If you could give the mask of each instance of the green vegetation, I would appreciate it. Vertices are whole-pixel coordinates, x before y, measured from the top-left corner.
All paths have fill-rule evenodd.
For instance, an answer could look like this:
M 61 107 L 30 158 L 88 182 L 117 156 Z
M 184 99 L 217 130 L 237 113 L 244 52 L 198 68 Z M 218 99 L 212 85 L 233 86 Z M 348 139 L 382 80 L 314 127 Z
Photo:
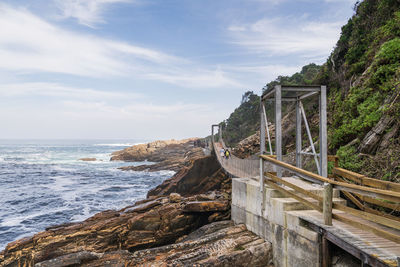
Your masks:
M 335 49 L 318 75 L 316 82 L 328 85 L 329 91 L 328 97 L 329 111 L 328 115 L 330 123 L 329 128 L 330 152 L 340 156 L 342 167 L 355 171 L 366 170 L 371 162 L 359 156 L 358 145 L 347 146 L 347 144 L 355 139 L 362 140 L 365 136 L 386 113 L 392 116 L 400 116 L 399 100 L 392 96 L 399 92 L 400 46 L 400 2 L 395 0 L 383 0 L 379 1 L 365 0 L 355 6 L 356 13 L 342 29 L 342 33 Z M 388 106 L 387 102 L 392 99 L 392 103 Z
M 337 152 L 337 157 L 338 155 L 340 159 L 339 163 L 339 167 L 357 172 L 360 172 L 362 167 L 362 162 L 358 156 L 357 152 L 357 148 L 353 145 L 347 145 L 339 148 Z
M 260 97 L 251 91 L 247 91 L 247 92 L 243 94 L 240 106 L 233 112 L 227 120 L 221 123 L 223 130 L 223 139 L 229 146 L 233 146 L 245 138 L 255 133 L 259 129 L 260 107 Z
M 305 66 L 303 66 L 301 71 L 296 73 L 291 76 L 280 76 L 275 80 L 271 82 L 266 85 L 264 90 L 272 88 L 276 85 L 280 84 L 283 85 L 308 85 L 313 84 L 314 81 L 321 68 L 322 67 L 313 63 L 312 63 Z
M 275 80 L 267 84 L 264 88 L 269 89 L 276 85 L 323 84 L 328 86 L 328 128 L 329 154 L 337 154 L 340 158 L 340 165 L 347 169 L 368 174 L 383 179 L 400 179 L 400 130 L 396 130 L 395 123 L 388 125 L 385 133 L 391 132 L 390 145 L 379 150 L 374 149 L 366 153 L 359 153 L 362 142 L 366 135 L 384 117 L 396 118 L 392 121 L 398 122 L 400 115 L 400 0 L 366 0 L 358 1 L 354 8 L 355 13 L 348 23 L 342 27 L 342 32 L 335 48 L 323 66 L 312 64 L 304 66 L 300 72 L 290 76 L 280 76 Z M 252 101 L 248 97 L 226 122 L 225 137 L 232 145 L 258 130 L 259 126 L 259 97 L 248 91 Z M 318 126 L 310 119 L 312 129 Z M 312 114 L 311 110 L 306 110 L 306 114 Z

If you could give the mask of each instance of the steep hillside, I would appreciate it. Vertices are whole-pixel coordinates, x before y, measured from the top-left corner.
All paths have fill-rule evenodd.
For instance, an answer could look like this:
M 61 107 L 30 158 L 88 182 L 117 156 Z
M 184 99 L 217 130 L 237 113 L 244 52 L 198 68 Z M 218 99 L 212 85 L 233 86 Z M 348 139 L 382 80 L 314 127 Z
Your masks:
M 343 167 L 364 173 L 384 179 L 400 180 L 400 146 L 399 139 L 400 115 L 400 0 L 366 0 L 356 5 L 356 13 L 342 29 L 342 33 L 336 47 L 318 75 L 315 83 L 327 84 L 329 89 L 328 96 L 329 145 L 331 153 L 337 153 L 341 158 L 341 163 Z
M 323 84 L 328 86 L 328 127 L 329 153 L 339 155 L 342 167 L 381 179 L 400 182 L 400 0 L 364 0 L 357 3 L 355 7 L 355 14 L 342 29 L 341 35 L 334 50 L 322 67 L 311 64 L 304 67 L 301 72 L 289 77 L 281 76 L 266 85 L 265 89 L 278 84 L 290 85 L 301 84 Z M 233 144 L 255 132 L 259 129 L 258 101 L 253 102 L 252 109 L 256 122 L 251 122 L 247 120 L 231 120 L 232 117 L 238 117 L 243 104 L 231 114 L 230 118 L 226 122 L 226 131 L 240 129 L 240 134 L 229 140 Z M 316 119 L 310 118 L 312 130 L 317 133 Z M 284 142 L 285 149 L 288 153 L 293 145 Z M 291 113 L 289 106 L 285 111 Z M 291 131 L 286 131 L 287 135 L 291 135 Z M 226 137 L 231 134 L 225 133 Z

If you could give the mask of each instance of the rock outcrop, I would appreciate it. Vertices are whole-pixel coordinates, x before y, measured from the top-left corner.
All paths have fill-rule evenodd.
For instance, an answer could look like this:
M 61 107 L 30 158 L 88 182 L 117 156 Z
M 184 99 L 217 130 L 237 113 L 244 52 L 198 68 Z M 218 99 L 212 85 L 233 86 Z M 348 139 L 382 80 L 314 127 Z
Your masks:
M 31 237 L 21 239 L 8 244 L 5 250 L 0 253 L 0 266 L 17 266 L 26 264 L 28 266 L 46 261 L 38 266 L 61 266 L 59 262 L 77 262 L 81 263 L 95 259 L 107 252 L 122 250 L 133 252 L 141 249 L 154 247 L 172 243 L 179 238 L 208 223 L 223 220 L 230 219 L 230 203 L 226 195 L 216 192 L 206 195 L 194 196 L 177 200 L 177 196 L 173 195 L 171 199 L 167 197 L 150 198 L 139 202 L 118 211 L 109 210 L 101 212 L 82 222 L 51 227 L 46 230 Z M 58 264 L 49 265 L 53 262 Z
M 78 160 L 83 161 L 95 161 L 98 159 L 94 158 L 81 158 Z
M 270 243 L 267 242 L 246 230 L 244 225 L 233 226 L 232 221 L 222 221 L 207 225 L 182 238 L 176 243 L 155 248 L 141 250 L 134 252 L 130 252 L 126 250 L 118 250 L 110 252 L 100 253 L 96 253 L 84 251 L 70 254 L 36 264 L 37 267 L 55 267 L 76 265 L 85 266 L 155 266 L 239 266 L 268 266 L 272 258 L 272 251 Z
M 214 155 L 212 155 L 196 159 L 190 162 L 189 166 L 181 168 L 179 172 L 175 174 L 172 178 L 166 180 L 161 184 L 155 188 L 149 191 L 147 196 L 168 195 L 171 193 L 175 192 L 185 196 L 205 193 L 212 190 L 221 190 L 229 194 L 231 186 L 231 179 L 223 172 Z
M 191 139 L 177 140 L 157 141 L 146 144 L 141 144 L 130 147 L 123 150 L 112 153 L 111 161 L 115 161 L 118 160 L 130 162 L 138 162 L 145 161 L 156 162 L 156 164 L 124 167 L 120 168 L 123 170 L 144 171 L 143 170 L 151 171 L 168 170 L 177 171 L 188 164 L 193 159 L 204 156 L 204 152 L 203 150 L 204 144 L 201 139 L 197 138 L 189 138 Z
M 173 177 L 149 192 L 147 199 L 139 201 L 132 205 L 117 211 L 111 210 L 101 212 L 82 222 L 72 223 L 50 227 L 41 233 L 9 243 L 4 251 L 0 252 L 0 266 L 31 266 L 44 267 L 77 266 L 215 266 L 267 266 L 272 260 L 271 245 L 248 231 L 244 225 L 233 226 L 230 219 L 231 179 L 221 169 L 214 154 L 189 160 L 187 167 L 183 168 Z

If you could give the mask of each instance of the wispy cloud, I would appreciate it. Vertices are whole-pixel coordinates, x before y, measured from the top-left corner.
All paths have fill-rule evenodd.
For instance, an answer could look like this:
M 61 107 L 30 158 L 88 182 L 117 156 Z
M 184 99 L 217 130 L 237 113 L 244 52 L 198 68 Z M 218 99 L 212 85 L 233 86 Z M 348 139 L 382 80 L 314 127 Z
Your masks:
M 192 86 L 207 88 L 213 88 L 221 86 L 231 86 L 237 82 L 225 73 L 216 70 L 214 66 L 199 66 L 188 60 L 153 49 L 134 45 L 125 42 L 106 39 L 95 36 L 65 30 L 42 19 L 25 9 L 17 9 L 4 4 L 0 4 L 0 69 L 17 73 L 60 73 L 88 77 L 103 78 L 113 76 L 133 76 L 140 79 L 147 79 L 165 82 L 185 87 Z M 212 83 L 206 84 L 212 79 Z
M 0 3 L 0 56 L 2 60 L 0 62 L 0 68 L 7 70 L 26 72 L 50 72 L 70 74 L 84 76 L 101 77 L 105 75 L 126 75 L 135 68 L 135 64 L 129 64 L 120 58 L 124 56 L 130 56 L 129 60 L 139 59 L 157 63 L 172 60 L 174 58 L 160 52 L 145 48 L 83 34 L 67 31 L 52 25 L 24 9 L 15 9 Z
M 62 13 L 62 18 L 72 18 L 77 19 L 80 24 L 85 25 L 89 27 L 95 27 L 96 24 L 103 23 L 105 22 L 103 15 L 107 7 L 112 4 L 123 3 L 130 3 L 135 2 L 132 0 L 54 0 Z
M 233 43 L 244 47 L 256 53 L 275 56 L 284 55 L 296 54 L 303 57 L 312 57 L 323 58 L 327 56 L 334 46 L 340 33 L 342 22 L 332 22 L 310 21 L 309 19 L 293 18 L 287 17 L 285 18 L 276 18 L 262 19 L 252 23 L 240 25 L 232 25 L 228 29 L 233 39 Z
M 20 83 L 0 84 L 0 96 L 4 98 L 5 97 L 33 97 L 38 96 L 43 97 L 55 97 L 63 99 L 76 99 L 83 100 L 81 99 L 100 100 L 110 100 L 135 99 L 142 98 L 143 95 L 136 93 L 128 92 L 108 91 L 104 91 L 96 90 L 89 88 L 83 88 L 67 86 L 56 83 L 40 82 L 26 82 L 24 83 Z

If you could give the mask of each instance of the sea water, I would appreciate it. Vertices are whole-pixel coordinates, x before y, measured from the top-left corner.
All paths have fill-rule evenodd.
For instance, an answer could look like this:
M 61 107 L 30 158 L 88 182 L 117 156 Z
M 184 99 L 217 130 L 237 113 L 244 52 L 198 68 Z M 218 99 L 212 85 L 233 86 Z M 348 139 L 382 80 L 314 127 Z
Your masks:
M 117 167 L 145 164 L 152 164 L 148 162 L 120 162 L 110 161 L 110 154 L 115 151 L 123 149 L 138 142 L 138 140 L 50 140 L 0 140 L 0 252 L 10 242 L 43 230 L 47 227 L 64 223 L 81 221 L 101 211 L 109 209 L 119 209 L 132 204 L 136 201 L 144 198 L 149 190 L 174 174 L 170 171 L 148 172 L 122 171 Z M 86 157 L 95 158 L 98 160 L 88 162 L 78 160 Z

